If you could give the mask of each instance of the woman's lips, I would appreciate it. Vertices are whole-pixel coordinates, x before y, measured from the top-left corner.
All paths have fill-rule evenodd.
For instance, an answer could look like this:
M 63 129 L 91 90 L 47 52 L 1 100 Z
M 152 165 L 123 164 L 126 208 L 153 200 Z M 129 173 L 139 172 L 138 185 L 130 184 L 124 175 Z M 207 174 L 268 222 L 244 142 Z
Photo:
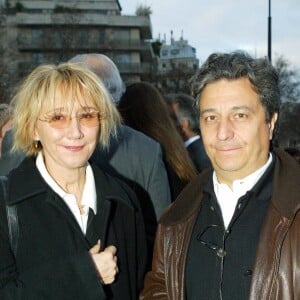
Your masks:
M 83 146 L 64 146 L 64 148 L 68 150 L 73 152 L 77 152 L 83 149 Z

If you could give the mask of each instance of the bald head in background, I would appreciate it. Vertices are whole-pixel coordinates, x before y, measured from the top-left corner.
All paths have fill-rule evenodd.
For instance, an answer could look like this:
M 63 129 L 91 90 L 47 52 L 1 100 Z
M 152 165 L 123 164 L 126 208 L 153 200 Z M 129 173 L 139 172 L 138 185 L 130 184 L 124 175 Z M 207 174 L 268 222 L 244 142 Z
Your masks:
M 77 55 L 69 60 L 69 62 L 81 63 L 88 67 L 92 71 L 101 79 L 106 87 L 110 93 L 115 104 L 117 104 L 125 90 L 125 85 L 121 77 L 118 69 L 114 62 L 110 58 L 105 55 L 96 53 L 92 53 L 90 54 L 81 54 Z

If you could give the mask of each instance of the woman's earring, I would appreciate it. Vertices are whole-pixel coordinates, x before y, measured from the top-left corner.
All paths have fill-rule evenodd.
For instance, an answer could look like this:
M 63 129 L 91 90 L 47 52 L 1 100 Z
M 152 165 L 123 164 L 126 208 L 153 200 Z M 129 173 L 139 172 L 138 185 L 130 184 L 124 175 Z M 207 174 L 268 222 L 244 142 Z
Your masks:
M 39 142 L 40 141 L 36 140 L 34 142 L 34 148 L 37 149 L 39 148 Z

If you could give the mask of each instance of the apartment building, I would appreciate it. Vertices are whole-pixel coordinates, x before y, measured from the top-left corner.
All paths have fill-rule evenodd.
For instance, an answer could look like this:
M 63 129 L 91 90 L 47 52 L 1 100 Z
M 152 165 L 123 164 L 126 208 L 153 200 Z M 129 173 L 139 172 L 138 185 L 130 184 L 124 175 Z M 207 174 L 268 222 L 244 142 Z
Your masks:
M 187 72 L 194 72 L 198 69 L 199 65 L 199 61 L 196 55 L 196 49 L 190 45 L 187 40 L 185 40 L 182 35 L 178 41 L 173 38 L 173 33 L 171 30 L 171 40 L 169 45 L 164 38 L 163 42 L 162 40 L 162 45 L 160 49 L 160 54 L 159 69 L 158 67 L 159 72 L 164 74 L 175 70 L 182 69 Z
M 173 33 L 171 30 L 171 38 L 170 43 L 167 43 L 166 38 L 162 40 L 159 39 L 157 42 L 161 44 L 159 52 L 159 58 L 157 61 L 157 75 L 154 80 L 157 87 L 164 93 L 176 93 L 180 92 L 189 93 L 190 91 L 188 80 L 192 75 L 194 75 L 199 66 L 199 61 L 196 55 L 196 49 L 189 44 L 188 41 L 183 38 L 183 34 L 177 41 L 173 37 Z
M 0 0 L 1 15 L 0 24 L 0 37 L 1 53 L 0 64 L 16 78 L 21 78 L 39 64 L 44 63 L 56 63 L 67 60 L 76 54 L 81 53 L 94 52 L 106 54 L 117 64 L 124 80 L 140 80 L 147 79 L 151 71 L 153 64 L 154 55 L 149 41 L 152 39 L 151 21 L 149 16 L 129 16 L 120 14 L 122 10 L 120 0 L 85 0 L 81 1 L 69 0 L 60 1 L 54 0 L 24 0 L 20 1 L 10 0 Z

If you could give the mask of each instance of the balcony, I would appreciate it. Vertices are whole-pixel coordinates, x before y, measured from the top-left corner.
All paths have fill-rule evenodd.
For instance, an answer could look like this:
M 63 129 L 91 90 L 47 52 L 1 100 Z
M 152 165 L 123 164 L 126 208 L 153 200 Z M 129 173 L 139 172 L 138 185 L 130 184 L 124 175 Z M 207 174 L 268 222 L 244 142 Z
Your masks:
M 96 27 L 94 26 L 113 28 L 140 28 L 142 39 L 152 39 L 152 28 L 150 18 L 145 16 L 134 16 L 112 15 L 103 15 L 95 13 L 42 13 L 38 14 L 32 13 L 18 13 L 16 16 L 16 24 L 20 27 L 48 26 L 59 25 L 64 25 L 65 27 L 72 26 L 84 27 L 91 26 Z
M 64 35 L 53 37 L 52 38 L 42 34 L 34 38 L 32 37 L 27 37 L 23 34 L 20 34 L 17 39 L 18 50 L 22 52 L 59 52 L 63 51 L 82 52 L 105 52 L 112 51 L 131 52 L 135 51 L 140 53 L 144 60 L 152 60 L 153 56 L 152 46 L 147 42 L 139 40 L 105 40 L 101 42 L 94 39 L 86 40 L 86 38 L 82 39 L 73 34 L 69 33 L 68 35 Z
M 149 74 L 152 72 L 153 64 L 149 63 L 118 63 L 117 61 L 115 62 L 121 74 L 134 74 L 138 75 Z

